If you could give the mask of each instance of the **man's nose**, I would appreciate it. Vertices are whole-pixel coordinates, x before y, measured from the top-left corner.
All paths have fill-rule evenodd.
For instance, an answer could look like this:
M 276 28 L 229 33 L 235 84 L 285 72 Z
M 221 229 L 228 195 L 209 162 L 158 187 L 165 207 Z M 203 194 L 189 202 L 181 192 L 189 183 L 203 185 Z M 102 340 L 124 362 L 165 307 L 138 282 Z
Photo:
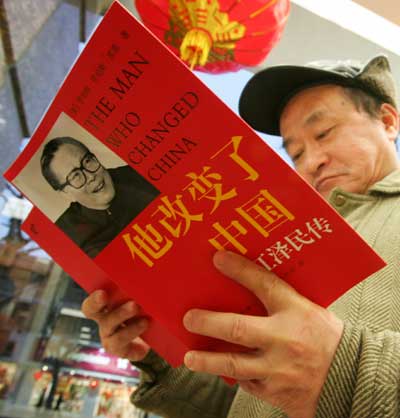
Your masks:
M 321 170 L 325 167 L 329 160 L 329 156 L 327 152 L 322 147 L 317 144 L 311 147 L 306 153 L 304 163 L 304 170 L 306 175 L 313 177 L 319 174 Z
M 96 173 L 94 172 L 95 173 L 85 170 L 84 171 L 87 181 L 87 183 L 89 183 L 93 181 L 96 177 Z

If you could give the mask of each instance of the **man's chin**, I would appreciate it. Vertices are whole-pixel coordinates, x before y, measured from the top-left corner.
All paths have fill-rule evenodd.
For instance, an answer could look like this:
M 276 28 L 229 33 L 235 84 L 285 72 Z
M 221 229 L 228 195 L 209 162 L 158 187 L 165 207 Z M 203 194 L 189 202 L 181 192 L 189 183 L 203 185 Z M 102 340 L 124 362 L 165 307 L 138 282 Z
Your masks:
M 322 197 L 326 200 L 329 200 L 331 193 L 333 189 L 328 192 L 326 193 L 319 193 L 321 196 Z
M 108 205 L 111 203 L 115 196 L 115 192 L 114 190 L 112 191 L 108 191 L 102 196 L 101 196 L 103 201 Z
M 328 199 L 332 191 L 336 188 L 340 188 L 344 190 L 346 190 L 346 179 L 344 175 L 337 175 L 328 178 L 320 183 L 318 185 L 316 188 L 317 192 L 322 195 L 325 199 Z
M 341 190 L 346 191 L 342 184 L 338 183 L 339 184 L 330 185 L 330 187 L 324 187 L 316 191 L 326 200 L 329 200 L 332 193 L 336 188 L 340 188 Z
M 89 205 L 93 208 L 100 209 L 105 209 L 109 207 L 111 203 L 115 196 L 115 191 L 107 191 L 103 190 L 94 195 L 93 193 L 92 197 L 94 198 L 92 202 L 94 203 L 91 205 Z

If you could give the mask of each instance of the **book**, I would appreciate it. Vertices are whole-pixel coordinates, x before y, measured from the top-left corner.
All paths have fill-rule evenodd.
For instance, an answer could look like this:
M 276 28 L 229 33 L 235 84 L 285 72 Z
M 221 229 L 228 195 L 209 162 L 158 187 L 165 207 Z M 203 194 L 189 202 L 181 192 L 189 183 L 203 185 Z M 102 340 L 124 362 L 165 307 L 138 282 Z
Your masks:
M 333 208 L 290 167 L 242 120 L 217 97 L 164 45 L 118 2 L 114 1 L 73 66 L 26 147 L 4 175 L 36 206 L 23 227 L 87 292 L 103 287 L 114 293 L 114 301 L 134 299 L 152 319 L 149 330 L 144 339 L 173 365 L 181 364 L 184 352 L 190 349 L 222 350 L 238 348 L 218 340 L 190 333 L 183 326 L 182 317 L 191 307 L 255 315 L 267 315 L 264 305 L 250 292 L 219 273 L 212 265 L 212 255 L 219 249 L 229 249 L 245 256 L 284 279 L 306 297 L 323 306 L 328 305 L 350 288 L 386 264 Z

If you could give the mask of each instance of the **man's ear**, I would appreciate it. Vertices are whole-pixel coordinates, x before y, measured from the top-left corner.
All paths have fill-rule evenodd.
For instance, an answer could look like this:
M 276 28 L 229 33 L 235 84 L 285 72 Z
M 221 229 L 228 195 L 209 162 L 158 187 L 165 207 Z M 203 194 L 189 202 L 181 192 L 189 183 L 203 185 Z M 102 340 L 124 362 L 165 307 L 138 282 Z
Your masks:
M 385 128 L 389 140 L 394 143 L 396 140 L 399 134 L 400 123 L 399 120 L 399 113 L 395 107 L 388 103 L 381 104 L 381 114 L 380 118 Z

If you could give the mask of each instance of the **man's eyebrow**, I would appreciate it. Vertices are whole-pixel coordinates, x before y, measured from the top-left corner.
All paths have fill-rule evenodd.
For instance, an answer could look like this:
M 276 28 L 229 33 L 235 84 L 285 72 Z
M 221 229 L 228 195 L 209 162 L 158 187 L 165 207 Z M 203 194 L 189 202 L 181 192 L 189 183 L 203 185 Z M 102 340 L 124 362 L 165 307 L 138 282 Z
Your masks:
M 327 114 L 322 110 L 317 110 L 307 117 L 307 118 L 304 123 L 305 126 L 307 126 L 319 121 Z

